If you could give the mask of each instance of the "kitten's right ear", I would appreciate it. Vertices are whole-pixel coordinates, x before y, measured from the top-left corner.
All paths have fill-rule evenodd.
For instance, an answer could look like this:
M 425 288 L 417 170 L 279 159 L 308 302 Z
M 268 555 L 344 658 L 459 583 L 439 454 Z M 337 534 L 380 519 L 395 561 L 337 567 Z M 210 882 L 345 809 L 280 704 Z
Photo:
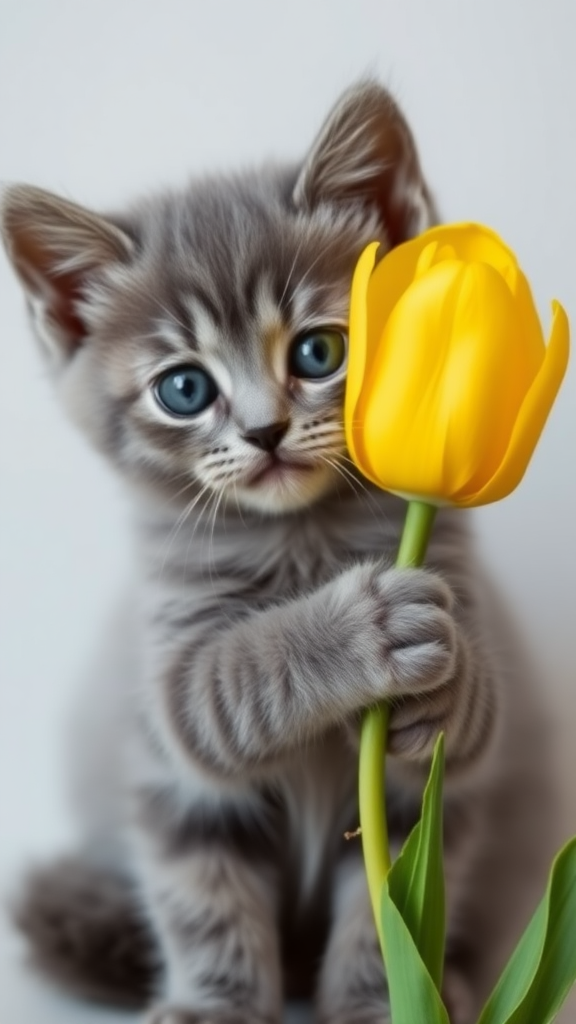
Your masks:
M 87 333 L 87 326 L 83 321 L 80 303 L 87 285 L 106 267 L 128 263 L 134 252 L 134 243 L 126 233 L 110 221 L 81 207 L 35 187 L 24 185 L 8 187 L 4 193 L 0 210 L 0 227 L 6 250 L 26 292 L 38 335 L 53 355 L 68 358 L 80 347 Z

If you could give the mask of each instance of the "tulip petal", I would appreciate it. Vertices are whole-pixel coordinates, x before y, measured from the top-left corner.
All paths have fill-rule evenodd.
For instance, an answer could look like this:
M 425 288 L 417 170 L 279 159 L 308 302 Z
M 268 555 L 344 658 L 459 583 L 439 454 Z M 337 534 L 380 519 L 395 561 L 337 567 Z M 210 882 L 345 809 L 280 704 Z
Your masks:
M 349 321 L 350 347 L 347 374 L 347 390 L 346 399 L 350 402 L 351 406 L 355 406 L 359 395 L 365 370 L 366 358 L 367 291 L 374 266 L 379 243 L 374 241 L 364 249 L 357 263 L 353 278 L 351 291 Z
M 482 225 L 471 223 L 462 223 L 451 225 L 443 225 L 432 229 L 421 237 L 421 242 L 437 240 L 438 246 L 436 260 L 457 258 L 467 263 L 483 262 L 495 269 L 505 281 L 516 300 L 517 314 L 523 319 L 524 359 L 537 370 L 543 358 L 544 340 L 540 321 L 528 281 L 519 266 L 515 255 L 496 232 Z
M 368 312 L 366 336 L 366 370 L 368 373 L 380 343 L 382 332 L 397 302 L 413 281 L 420 255 L 429 243 L 434 241 L 426 231 L 425 236 L 420 236 L 401 245 L 390 251 L 376 266 L 369 281 L 365 300 Z
M 526 361 L 538 366 L 542 360 L 545 347 L 544 338 L 539 316 L 537 312 L 530 286 L 522 271 L 518 270 L 512 291 L 516 301 L 517 312 L 522 322 L 522 329 L 524 341 Z
M 366 371 L 362 393 L 356 407 L 357 418 L 365 423 L 362 435 L 364 462 L 381 485 L 397 492 L 414 493 L 429 500 L 452 501 L 455 492 L 462 497 L 475 491 L 494 475 L 504 457 L 521 405 L 539 370 L 546 351 L 542 344 L 538 364 L 526 359 L 522 330 L 513 295 L 498 271 L 484 263 L 444 259 L 416 278 L 398 301 L 386 325 L 370 369 Z
M 444 225 L 432 230 L 435 236 L 441 232 L 451 241 L 445 249 L 455 251 L 457 257 L 465 262 L 483 262 L 497 270 L 510 289 L 517 302 L 517 308 L 522 319 L 526 360 L 537 366 L 541 363 L 544 344 L 542 329 L 529 284 L 524 274 L 518 265 L 516 257 L 512 250 L 507 246 L 496 232 L 482 225 L 471 223 L 463 223 L 454 225 Z M 443 247 L 438 251 L 438 258 L 444 258 Z
M 382 331 L 397 301 L 414 279 L 420 255 L 432 242 L 437 244 L 433 262 L 456 259 L 466 262 L 484 262 L 500 272 L 515 295 L 518 266 L 513 252 L 509 249 L 495 232 L 479 224 L 464 222 L 453 224 L 436 226 L 391 250 L 375 267 L 364 293 L 368 312 L 366 331 L 366 351 L 365 366 L 369 367 L 380 340 Z M 536 324 L 539 319 L 535 313 Z
M 563 307 L 556 301 L 552 303 L 553 317 L 550 339 L 542 366 L 525 398 L 517 418 L 506 453 L 498 469 L 486 485 L 474 494 L 465 496 L 453 495 L 454 504 L 468 507 L 482 505 L 499 500 L 513 491 L 522 479 L 547 419 L 566 370 L 569 356 L 569 322 Z
M 425 497 L 442 497 L 438 484 L 442 478 L 445 426 L 444 415 L 438 415 L 437 388 L 449 343 L 451 310 L 464 267 L 459 261 L 445 260 L 412 283 L 402 294 L 386 324 L 371 366 L 366 375 L 357 409 L 358 419 L 363 420 L 363 441 L 372 476 L 385 488 L 399 492 L 415 493 Z
M 484 262 L 496 269 L 505 279 L 511 290 L 515 293 L 515 277 L 518 271 L 518 263 L 513 252 L 494 231 L 484 226 L 470 222 L 459 223 L 435 226 L 391 250 L 377 267 L 375 272 L 384 275 L 389 283 L 396 282 L 397 287 L 392 304 L 412 280 L 420 254 L 431 243 L 437 243 L 435 261 L 454 258 L 467 262 Z
M 433 264 L 439 248 L 437 242 L 430 242 L 421 252 L 417 261 L 414 273 L 414 279 L 416 279 L 428 271 Z M 451 258 L 455 258 L 455 254 L 451 251 Z
M 445 410 L 446 433 L 444 443 L 444 492 L 449 501 L 456 492 L 474 493 L 496 472 L 507 449 L 522 404 L 543 362 L 546 350 L 543 341 L 536 351 L 527 348 L 517 303 L 499 271 L 485 263 L 472 262 L 466 266 L 453 312 L 449 353 L 439 390 L 440 408 Z
M 515 255 L 496 232 L 482 225 L 470 222 L 443 225 L 430 229 L 421 238 L 424 244 L 430 241 L 438 241 L 440 245 L 450 247 L 457 258 L 467 263 L 476 262 L 483 262 L 497 270 L 514 294 L 515 277 L 518 271 L 518 265 Z M 440 249 L 438 256 L 444 258 Z
M 357 402 L 362 386 L 365 370 L 367 343 L 367 294 L 370 277 L 373 270 L 379 243 L 373 242 L 366 247 L 359 258 L 354 274 L 351 293 L 349 320 L 349 351 L 345 400 L 345 421 L 347 445 L 351 456 L 357 464 L 361 462 L 361 431 L 355 429 L 357 425 Z

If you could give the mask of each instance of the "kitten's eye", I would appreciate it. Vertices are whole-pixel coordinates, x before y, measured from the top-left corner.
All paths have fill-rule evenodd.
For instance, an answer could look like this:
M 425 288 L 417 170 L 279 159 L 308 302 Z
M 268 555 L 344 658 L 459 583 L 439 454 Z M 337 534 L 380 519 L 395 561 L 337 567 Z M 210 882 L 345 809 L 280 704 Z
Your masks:
M 156 396 L 160 403 L 168 412 L 181 417 L 195 416 L 208 407 L 217 398 L 218 390 L 212 377 L 204 370 L 197 366 L 187 366 L 164 374 L 159 380 L 155 389 Z
M 321 329 L 297 338 L 291 348 L 289 360 L 290 373 L 297 377 L 313 379 L 319 379 L 332 375 L 342 364 L 345 357 L 345 341 L 343 335 L 338 331 L 327 329 Z

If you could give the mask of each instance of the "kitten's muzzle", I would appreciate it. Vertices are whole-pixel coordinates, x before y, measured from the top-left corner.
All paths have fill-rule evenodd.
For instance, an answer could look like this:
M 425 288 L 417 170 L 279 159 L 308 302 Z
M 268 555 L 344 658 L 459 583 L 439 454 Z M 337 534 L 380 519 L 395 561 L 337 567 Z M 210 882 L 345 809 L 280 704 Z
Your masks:
M 295 472 L 312 472 L 315 468 L 314 463 L 282 459 L 273 452 L 269 452 L 266 460 L 266 464 L 261 467 L 248 479 L 247 483 L 252 486 L 277 479 L 283 479 L 288 474 Z
M 253 429 L 242 435 L 243 439 L 254 446 L 266 452 L 271 452 L 275 450 L 281 442 L 287 431 L 290 424 L 289 419 Z

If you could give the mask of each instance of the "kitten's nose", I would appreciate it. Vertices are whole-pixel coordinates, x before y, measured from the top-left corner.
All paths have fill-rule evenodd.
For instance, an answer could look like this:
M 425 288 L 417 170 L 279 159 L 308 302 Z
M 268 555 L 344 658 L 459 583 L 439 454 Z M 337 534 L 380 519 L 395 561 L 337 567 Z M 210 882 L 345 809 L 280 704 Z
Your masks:
M 265 426 L 252 429 L 243 435 L 243 439 L 249 443 L 267 452 L 271 452 L 278 446 L 285 435 L 289 426 L 289 420 L 273 423 Z

